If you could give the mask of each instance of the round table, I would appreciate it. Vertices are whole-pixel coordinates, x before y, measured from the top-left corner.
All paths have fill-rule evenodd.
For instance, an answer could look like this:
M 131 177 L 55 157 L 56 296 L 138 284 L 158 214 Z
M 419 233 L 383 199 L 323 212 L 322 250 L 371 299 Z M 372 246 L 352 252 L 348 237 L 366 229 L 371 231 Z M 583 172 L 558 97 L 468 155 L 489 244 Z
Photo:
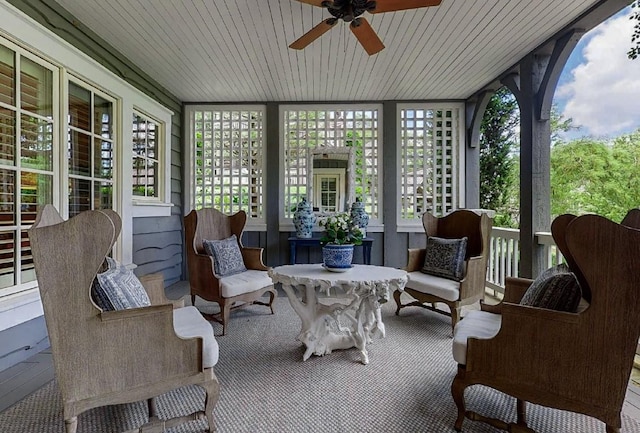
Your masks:
M 344 272 L 335 272 L 325 269 L 322 264 L 300 264 L 275 267 L 268 272 L 274 283 L 280 283 L 296 313 L 301 317 L 302 325 L 298 338 L 307 348 L 303 356 L 303 362 L 313 354 L 323 356 L 337 349 L 358 348 L 361 353 L 361 361 L 364 365 L 369 362 L 366 346 L 374 336 L 385 337 L 385 329 L 381 317 L 380 304 L 388 301 L 390 290 L 403 289 L 408 279 L 407 273 L 403 270 L 387 267 L 367 265 L 356 265 Z

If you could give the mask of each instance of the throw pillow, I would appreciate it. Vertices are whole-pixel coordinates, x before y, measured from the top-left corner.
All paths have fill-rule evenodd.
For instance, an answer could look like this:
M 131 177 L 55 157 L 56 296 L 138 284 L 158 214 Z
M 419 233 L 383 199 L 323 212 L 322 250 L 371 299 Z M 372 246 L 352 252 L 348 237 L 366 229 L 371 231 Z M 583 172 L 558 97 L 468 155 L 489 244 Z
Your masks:
M 566 265 L 562 264 L 548 269 L 543 272 L 534 280 L 521 299 L 520 304 L 559 311 L 576 312 L 581 299 L 581 289 L 576 277 L 569 269 Z
M 460 239 L 448 239 L 429 236 L 427 240 L 425 262 L 420 272 L 449 279 L 459 281 L 463 278 L 464 270 L 464 264 L 468 239 L 466 236 Z
M 237 274 L 247 270 L 244 263 L 236 235 L 235 234 L 228 238 L 221 240 L 203 240 L 203 245 L 207 254 L 213 257 L 214 263 L 214 270 L 217 275 L 221 277 Z
M 132 271 L 110 257 L 106 257 L 107 268 L 104 272 L 98 273 L 94 279 L 91 291 L 94 302 L 104 311 L 109 311 L 143 307 L 151 305 L 148 295 L 142 284 Z

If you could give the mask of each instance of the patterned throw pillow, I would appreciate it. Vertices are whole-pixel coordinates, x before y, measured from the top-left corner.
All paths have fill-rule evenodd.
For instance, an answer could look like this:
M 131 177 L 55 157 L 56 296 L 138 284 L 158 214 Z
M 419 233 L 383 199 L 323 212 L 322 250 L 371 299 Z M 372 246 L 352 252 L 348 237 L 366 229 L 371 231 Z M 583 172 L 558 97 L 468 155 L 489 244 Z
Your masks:
M 581 299 L 581 288 L 575 276 L 566 265 L 561 264 L 544 271 L 534 280 L 521 299 L 520 304 L 559 311 L 576 312 Z
M 420 272 L 449 279 L 459 281 L 463 278 L 465 258 L 468 238 L 464 237 L 460 239 L 448 239 L 429 236 L 427 240 L 425 262 Z
M 221 240 L 203 240 L 203 245 L 207 254 L 213 257 L 215 273 L 221 277 L 237 274 L 247 270 L 244 263 L 236 235 L 235 234 L 228 238 Z
M 104 311 L 122 310 L 123 309 L 143 307 L 151 305 L 148 295 L 142 284 L 132 271 L 110 257 L 106 257 L 107 269 L 103 272 L 97 274 L 93 282 L 91 291 L 94 302 Z

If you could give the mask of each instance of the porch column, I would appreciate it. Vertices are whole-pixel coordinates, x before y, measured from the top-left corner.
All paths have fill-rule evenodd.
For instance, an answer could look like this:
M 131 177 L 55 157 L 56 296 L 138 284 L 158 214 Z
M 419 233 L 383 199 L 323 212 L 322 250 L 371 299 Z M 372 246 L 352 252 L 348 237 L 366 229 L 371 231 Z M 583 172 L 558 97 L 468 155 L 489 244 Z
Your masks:
M 549 118 L 539 120 L 536 115 L 536 98 L 542 82 L 546 66 L 536 55 L 529 55 L 520 62 L 520 82 L 519 91 L 515 93 L 520 109 L 520 246 L 520 277 L 533 278 L 539 274 L 546 265 L 543 247 L 537 243 L 535 236 L 536 231 L 549 231 L 551 222 L 550 189 L 550 155 L 551 135 Z
M 482 121 L 488 104 L 494 92 L 491 88 L 481 92 L 473 98 L 471 98 L 465 102 L 466 143 L 465 150 L 465 208 L 480 208 L 480 130 Z

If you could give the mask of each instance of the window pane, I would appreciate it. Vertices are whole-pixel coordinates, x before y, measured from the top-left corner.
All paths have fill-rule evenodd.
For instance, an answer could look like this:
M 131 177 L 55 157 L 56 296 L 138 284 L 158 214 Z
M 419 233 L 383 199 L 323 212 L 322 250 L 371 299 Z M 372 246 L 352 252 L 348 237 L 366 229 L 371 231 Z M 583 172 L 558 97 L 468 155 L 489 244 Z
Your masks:
M 69 173 L 74 174 L 85 175 L 89 176 L 91 174 L 90 157 L 90 138 L 88 135 L 72 130 L 69 134 Z
M 94 134 L 99 135 L 104 138 L 111 139 L 112 137 L 112 103 L 97 95 L 94 95 L 95 103 Z
M 24 57 L 21 57 L 21 73 L 20 77 L 21 105 L 22 109 L 38 114 L 45 117 L 51 118 L 53 110 L 53 90 L 52 81 L 53 75 L 52 71 Z
M 90 117 L 91 107 L 90 103 L 91 99 L 91 92 L 71 82 L 69 82 L 69 124 L 72 126 L 90 132 Z
M 36 280 L 35 272 L 28 234 L 27 230 L 22 230 L 21 233 L 21 282 L 23 283 Z
M 113 209 L 113 185 L 109 182 L 94 182 L 94 209 Z
M 0 225 L 9 226 L 16 224 L 15 213 L 15 197 L 14 193 L 15 189 L 15 173 L 12 171 L 0 169 Z
M 81 212 L 91 209 L 91 182 L 83 179 L 69 178 L 69 217 L 73 217 Z
M 9 105 L 15 106 L 15 53 L 7 47 L 0 46 L 0 101 Z
M 134 157 L 133 160 L 133 174 L 132 185 L 133 189 L 132 192 L 134 196 L 145 196 L 146 188 L 146 161 L 144 158 Z
M 28 168 L 34 168 L 48 171 L 52 170 L 53 160 L 53 125 L 49 122 L 30 116 L 23 115 L 21 118 L 21 165 Z
M 14 237 L 14 231 L 9 232 L 0 232 L 0 288 L 6 288 L 15 284 L 14 263 L 15 256 Z
M 15 136 L 16 132 L 15 127 L 15 113 L 10 110 L 0 108 L 0 163 L 8 165 L 14 165 L 15 151 Z
M 98 139 L 94 139 L 94 177 L 111 179 L 113 167 L 113 147 L 111 142 Z
M 38 208 L 45 204 L 52 204 L 52 176 L 48 175 L 26 172 L 21 172 L 21 225 L 31 225 L 35 220 Z
M 146 156 L 149 158 L 156 158 L 156 125 L 150 121 L 147 125 Z

